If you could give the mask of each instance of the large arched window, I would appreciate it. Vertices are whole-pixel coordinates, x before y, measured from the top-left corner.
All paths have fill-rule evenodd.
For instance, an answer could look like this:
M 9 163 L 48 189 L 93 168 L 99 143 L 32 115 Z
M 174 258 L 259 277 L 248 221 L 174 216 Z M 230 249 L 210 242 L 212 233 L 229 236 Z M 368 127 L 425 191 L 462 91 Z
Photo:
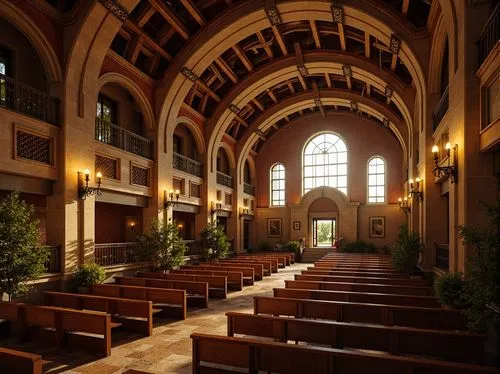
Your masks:
M 285 167 L 281 164 L 276 164 L 270 169 L 271 187 L 271 206 L 285 206 Z
M 304 150 L 303 189 L 304 194 L 314 188 L 324 186 L 333 187 L 338 189 L 345 194 L 347 194 L 347 149 L 343 140 L 338 136 L 332 133 L 324 133 L 315 137 L 308 142 Z
M 385 203 L 385 161 L 380 157 L 373 157 L 368 164 L 368 203 Z

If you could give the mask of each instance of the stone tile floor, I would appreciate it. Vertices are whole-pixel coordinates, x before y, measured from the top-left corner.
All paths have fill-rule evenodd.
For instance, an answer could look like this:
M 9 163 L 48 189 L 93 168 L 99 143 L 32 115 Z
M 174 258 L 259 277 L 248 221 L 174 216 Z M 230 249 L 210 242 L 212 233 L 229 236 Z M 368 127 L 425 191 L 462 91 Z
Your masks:
M 278 287 L 284 287 L 284 279 L 293 279 L 293 275 L 305 269 L 308 264 L 295 264 L 279 271 L 252 286 L 247 286 L 241 291 L 229 293 L 228 298 L 224 300 L 210 299 L 208 308 L 188 310 L 187 319 L 183 321 L 161 320 L 155 319 L 153 336 L 144 338 L 123 332 L 113 334 L 112 355 L 103 359 L 81 350 L 71 349 L 58 350 L 52 346 L 41 347 L 39 343 L 25 343 L 19 346 L 15 341 L 9 342 L 7 346 L 43 355 L 45 373 L 56 373 L 79 374 L 83 373 L 102 374 L 113 374 L 124 373 L 133 374 L 134 370 L 144 371 L 150 373 L 191 373 L 191 343 L 190 334 L 196 332 L 223 335 L 227 335 L 227 323 L 225 312 L 230 311 L 253 313 L 253 296 L 260 295 L 272 295 L 272 289 Z

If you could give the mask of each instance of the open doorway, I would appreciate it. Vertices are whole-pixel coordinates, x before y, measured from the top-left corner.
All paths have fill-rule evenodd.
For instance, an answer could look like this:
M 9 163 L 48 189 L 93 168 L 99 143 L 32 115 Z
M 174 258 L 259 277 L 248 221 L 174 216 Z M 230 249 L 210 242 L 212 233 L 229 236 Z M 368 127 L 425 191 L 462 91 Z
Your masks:
M 333 247 L 335 242 L 336 234 L 336 219 L 316 218 L 313 221 L 313 247 Z

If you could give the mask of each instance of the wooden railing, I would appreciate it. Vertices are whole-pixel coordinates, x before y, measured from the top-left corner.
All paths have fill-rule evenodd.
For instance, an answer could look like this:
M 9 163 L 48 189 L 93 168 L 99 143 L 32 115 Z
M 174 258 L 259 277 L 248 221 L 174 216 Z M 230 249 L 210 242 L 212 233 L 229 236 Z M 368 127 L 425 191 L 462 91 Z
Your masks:
M 95 131 L 95 139 L 98 141 L 146 158 L 152 159 L 152 142 L 147 139 L 100 118 L 96 118 Z
M 436 253 L 436 267 L 441 268 L 447 270 L 449 269 L 449 244 L 439 244 L 435 243 Z
M 447 87 L 440 100 L 438 104 L 432 114 L 433 122 L 433 131 L 435 131 L 439 125 L 441 121 L 447 112 L 449 107 L 449 87 Z
M 231 188 L 233 188 L 233 178 L 230 176 L 226 174 L 219 171 L 217 173 L 217 184 L 218 184 Z
M 243 186 L 244 188 L 244 193 L 254 196 L 255 196 L 255 187 L 253 185 L 246 183 L 245 182 Z
M 173 167 L 176 169 L 198 177 L 203 177 L 203 171 L 202 164 L 199 162 L 182 155 L 174 152 L 173 155 Z
M 113 243 L 95 244 L 95 263 L 96 263 L 102 266 L 110 266 L 128 264 L 138 262 L 137 257 L 134 255 L 138 247 L 138 243 L 134 242 L 130 242 L 128 243 Z
M 59 125 L 59 100 L 47 94 L 4 75 L 0 73 L 0 107 L 24 114 L 55 125 Z
M 48 273 L 60 273 L 62 268 L 61 265 L 62 256 L 61 255 L 61 247 L 62 246 L 59 245 L 55 246 L 47 246 L 47 248 L 49 252 L 49 256 L 45 264 L 45 272 Z
M 478 60 L 479 66 L 481 66 L 495 46 L 499 41 L 500 37 L 500 3 L 498 3 L 491 15 L 479 39 L 478 44 L 478 54 L 479 52 Z

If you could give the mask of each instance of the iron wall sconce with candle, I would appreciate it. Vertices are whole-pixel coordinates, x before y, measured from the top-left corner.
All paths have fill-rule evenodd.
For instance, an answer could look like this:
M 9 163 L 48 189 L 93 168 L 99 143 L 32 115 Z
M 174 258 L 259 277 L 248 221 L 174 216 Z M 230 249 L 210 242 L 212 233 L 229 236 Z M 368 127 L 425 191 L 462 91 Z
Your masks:
M 135 221 L 131 221 L 129 225 L 130 226 L 130 230 L 133 231 L 135 230 L 136 223 Z
M 451 164 L 451 146 L 449 142 L 445 144 L 445 149 L 447 153 L 447 166 L 440 166 L 438 152 L 439 154 L 439 148 L 436 144 L 432 148 L 433 159 L 435 164 L 433 171 L 434 176 L 439 179 L 444 178 L 449 179 L 452 184 L 457 181 L 457 176 L 458 172 L 456 164 L 456 159 L 457 155 L 458 145 L 453 146 L 453 159 Z
M 97 187 L 89 187 L 90 173 L 90 169 L 85 169 L 83 173 L 78 171 L 78 197 L 83 200 L 91 196 L 96 195 L 100 196 L 102 193 L 101 189 L 100 189 L 102 181 L 102 173 L 97 171 L 96 176 Z
M 222 202 L 219 200 L 215 202 L 213 200 L 211 203 L 211 214 L 217 216 L 222 210 Z
M 252 216 L 252 214 L 250 214 L 250 210 L 249 210 L 248 206 L 243 206 L 245 207 L 240 207 L 240 215 L 239 213 L 240 218 L 248 218 Z
M 410 189 L 409 194 L 410 198 L 415 199 L 418 201 L 422 201 L 423 199 L 423 193 L 421 189 L 421 179 L 417 177 L 415 180 L 411 179 L 409 181 L 409 185 Z
M 406 197 L 402 198 L 400 198 L 398 199 L 399 205 L 400 210 L 401 210 L 406 214 L 410 213 L 411 209 L 411 208 L 408 202 L 408 198 Z
M 172 206 L 173 208 L 177 203 L 179 199 L 180 195 L 180 191 L 178 190 L 170 190 L 167 195 L 167 192 L 165 192 L 164 203 L 164 209 L 168 209 L 167 210 Z

